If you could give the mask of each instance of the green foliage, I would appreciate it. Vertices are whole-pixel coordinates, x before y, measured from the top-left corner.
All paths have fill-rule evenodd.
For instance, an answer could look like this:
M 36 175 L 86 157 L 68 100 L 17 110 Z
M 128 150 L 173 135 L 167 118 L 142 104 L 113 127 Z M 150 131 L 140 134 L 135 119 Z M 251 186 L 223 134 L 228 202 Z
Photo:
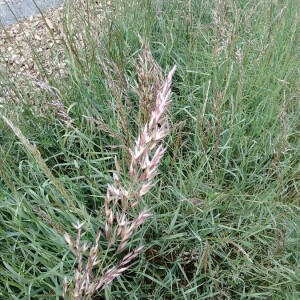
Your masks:
M 71 124 L 61 118 L 55 110 L 43 111 L 43 100 L 55 97 L 47 91 L 37 91 L 34 107 L 30 101 L 20 104 L 15 110 L 19 116 L 3 109 L 3 114 L 8 115 L 32 145 L 36 146 L 51 172 L 62 184 L 75 205 L 75 210 L 66 200 L 66 196 L 49 178 L 39 161 L 4 123 L 0 124 L 1 153 L 0 168 L 0 256 L 0 299 L 61 299 L 63 276 L 70 276 L 76 262 L 62 235 L 63 229 L 75 237 L 72 223 L 86 221 L 84 241 L 94 241 L 97 228 L 105 229 L 104 199 L 107 183 L 110 183 L 116 153 L 120 159 L 121 169 L 126 166 L 127 157 L 122 148 L 125 131 L 120 125 L 115 107 L 115 96 L 109 88 L 100 62 L 106 59 L 112 60 L 132 84 L 136 78 L 133 62 L 140 48 L 139 35 L 149 42 L 154 57 L 166 72 L 176 63 L 177 70 L 174 78 L 171 117 L 172 130 L 167 139 L 167 148 L 158 182 L 142 203 L 150 209 L 154 216 L 136 234 L 129 246 L 146 245 L 139 260 L 96 299 L 300 299 L 299 216 L 300 156 L 299 121 L 300 117 L 299 86 L 299 34 L 300 24 L 298 0 L 271 1 L 248 1 L 244 0 L 216 1 L 193 0 L 187 1 L 163 1 L 161 6 L 154 5 L 155 1 L 116 1 L 105 11 L 106 18 L 98 34 L 92 35 L 94 30 L 86 19 L 81 19 L 84 49 L 78 48 L 75 53 L 66 46 L 66 53 L 69 58 L 67 78 L 49 79 L 50 84 L 59 91 L 60 99 L 72 120 Z M 104 235 L 100 242 L 100 256 L 109 267 L 115 262 L 106 249 Z M 136 136 L 138 126 L 132 110 L 124 111 L 130 120 L 130 134 Z M 102 129 L 91 118 L 106 124 L 115 136 Z M 66 22 L 69 35 L 68 44 L 72 44 L 72 26 Z M 138 99 L 129 94 L 136 109 Z

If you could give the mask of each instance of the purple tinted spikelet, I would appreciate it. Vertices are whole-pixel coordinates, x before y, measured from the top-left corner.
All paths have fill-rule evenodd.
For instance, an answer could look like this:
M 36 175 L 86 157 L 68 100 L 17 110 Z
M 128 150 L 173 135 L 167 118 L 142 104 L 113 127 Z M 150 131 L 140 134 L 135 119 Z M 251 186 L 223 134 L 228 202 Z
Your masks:
M 171 101 L 170 97 L 172 80 L 176 67 L 174 66 L 168 75 L 164 83 L 162 81 L 156 82 L 150 93 L 156 93 L 154 106 L 149 101 L 147 104 L 149 111 L 143 114 L 144 125 L 140 126 L 140 131 L 132 147 L 128 144 L 128 151 L 130 154 L 130 159 L 128 169 L 128 176 L 129 180 L 125 182 L 121 175 L 121 168 L 117 157 L 115 157 L 115 171 L 113 174 L 113 184 L 108 184 L 104 201 L 106 220 L 104 234 L 109 248 L 116 246 L 115 255 L 122 253 L 127 247 L 128 242 L 136 231 L 151 215 L 146 209 L 142 209 L 136 218 L 131 218 L 129 212 L 140 203 L 144 195 L 148 193 L 154 185 L 154 179 L 158 173 L 158 168 L 165 151 L 162 142 L 169 132 L 166 114 Z M 76 300 L 87 299 L 91 299 L 96 292 L 102 290 L 116 278 L 129 268 L 130 264 L 142 251 L 142 246 L 124 256 L 116 265 L 109 269 L 102 266 L 101 272 L 92 272 L 100 263 L 99 251 L 100 231 L 97 233 L 93 246 L 86 243 L 80 247 L 80 242 L 84 223 L 74 225 L 77 231 L 77 235 L 75 241 L 66 233 L 64 236 L 71 250 L 77 258 L 77 268 L 74 275 L 74 282 L 73 287 L 69 289 L 68 279 L 64 279 L 63 292 L 65 299 L 72 299 Z M 146 65 L 145 57 L 153 59 L 147 51 L 143 53 L 144 57 L 139 59 Z M 151 97 L 146 95 L 147 90 L 144 86 L 143 93 L 144 100 L 150 101 Z M 145 85 L 144 78 L 140 74 L 139 83 Z M 87 261 L 84 268 L 83 257 L 87 255 Z M 159 67 L 152 62 L 152 70 Z M 86 253 L 89 248 L 89 253 Z

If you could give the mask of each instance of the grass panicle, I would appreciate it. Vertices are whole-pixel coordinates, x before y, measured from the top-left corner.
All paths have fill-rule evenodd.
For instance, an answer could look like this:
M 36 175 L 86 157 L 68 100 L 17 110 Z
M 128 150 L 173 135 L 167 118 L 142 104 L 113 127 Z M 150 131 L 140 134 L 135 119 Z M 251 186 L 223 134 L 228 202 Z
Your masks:
M 109 248 L 118 243 L 118 246 L 114 255 L 119 254 L 125 250 L 128 242 L 132 237 L 133 233 L 152 215 L 143 208 L 136 218 L 130 220 L 130 211 L 141 202 L 143 196 L 149 192 L 154 183 L 153 181 L 157 174 L 160 161 L 165 151 L 162 146 L 162 142 L 168 134 L 168 129 L 165 121 L 167 109 L 170 104 L 171 86 L 172 80 L 176 67 L 174 66 L 167 76 L 166 80 L 161 89 L 157 91 L 155 107 L 151 113 L 150 121 L 145 124 L 136 141 L 133 149 L 128 149 L 131 155 L 131 160 L 129 168 L 130 182 L 125 186 L 122 182 L 120 173 L 121 169 L 117 157 L 115 157 L 115 172 L 113 173 L 114 185 L 108 184 L 105 200 L 105 212 L 106 218 L 105 231 L 105 235 Z M 70 288 L 72 289 L 70 295 L 68 293 L 68 280 L 64 280 L 64 297 L 67 299 L 71 294 L 71 299 L 91 299 L 96 292 L 103 289 L 115 278 L 119 276 L 127 269 L 130 262 L 138 256 L 143 247 L 139 247 L 132 252 L 125 255 L 123 259 L 100 276 L 94 277 L 93 270 L 101 259 L 98 253 L 98 246 L 100 238 L 100 231 L 97 233 L 94 246 L 90 250 L 85 268 L 83 268 L 83 258 L 84 254 L 88 249 L 90 245 L 84 244 L 81 248 L 80 243 L 83 223 L 77 225 L 73 225 L 77 230 L 77 236 L 74 242 L 69 234 L 65 233 L 65 238 L 71 250 L 76 257 L 78 264 L 74 277 L 75 286 Z

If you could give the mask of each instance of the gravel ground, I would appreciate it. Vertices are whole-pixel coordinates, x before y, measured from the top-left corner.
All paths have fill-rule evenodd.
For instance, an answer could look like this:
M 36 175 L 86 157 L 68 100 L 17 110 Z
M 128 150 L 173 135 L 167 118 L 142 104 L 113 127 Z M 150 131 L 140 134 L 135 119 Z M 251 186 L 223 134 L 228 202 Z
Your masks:
M 53 47 L 55 46 L 57 56 L 59 56 L 59 45 L 62 39 L 61 23 L 62 11 L 62 7 L 61 7 L 47 11 L 44 15 L 45 19 L 43 19 L 41 15 L 37 15 L 26 20 L 17 23 L 9 27 L 0 30 L 0 71 L 8 71 L 11 75 L 30 74 L 35 77 L 38 73 L 37 67 L 32 49 L 41 58 L 41 62 L 48 70 L 51 75 L 55 69 L 62 67 L 59 62 L 55 67 L 51 65 L 51 59 L 53 56 Z M 50 33 L 49 28 L 51 29 L 52 34 Z
M 59 47 L 62 39 L 61 23 L 62 11 L 62 7 L 58 8 L 47 11 L 44 15 L 45 19 L 43 19 L 41 15 L 37 15 L 26 20 L 21 21 L 9 27 L 0 30 L 0 71 L 8 71 L 11 75 L 30 74 L 35 77 L 38 73 L 37 65 L 34 58 L 33 49 L 41 59 L 42 63 L 51 75 L 57 68 L 64 67 L 56 60 L 57 65 L 53 66 L 50 59 L 53 55 L 53 48 L 55 45 L 55 52 L 59 61 Z M 48 30 L 50 29 L 52 33 Z
M 42 79 L 37 65 L 38 60 L 50 76 L 55 77 L 60 76 L 64 70 L 65 64 L 65 60 L 62 42 L 63 35 L 62 32 L 62 5 L 61 7 L 44 12 L 44 18 L 40 15 L 33 16 L 28 19 L 19 22 L 11 26 L 0 29 L 0 103 L 13 100 L 14 96 L 9 89 L 8 81 L 11 83 L 17 82 L 18 86 L 24 84 L 24 92 L 28 87 L 28 81 L 37 82 Z
M 38 64 L 42 65 L 47 74 L 53 78 L 63 77 L 66 76 L 66 62 L 63 27 L 63 7 L 62 5 L 57 8 L 44 11 L 42 15 L 38 14 L 14 24 L 0 29 L 0 102 L 9 103 L 17 98 L 11 91 L 11 83 L 17 83 L 20 93 L 31 93 L 28 83 L 38 86 L 45 79 L 40 73 Z M 80 35 L 80 31 L 85 32 L 79 18 L 85 18 L 85 11 L 81 8 L 85 7 L 85 0 L 77 0 L 72 7 L 75 13 L 71 20 L 67 20 L 71 24 L 72 30 L 76 32 L 76 41 L 78 47 L 82 46 Z M 93 27 L 97 31 L 101 30 L 104 9 L 101 5 L 93 8 Z M 110 5 L 110 1 L 106 1 L 106 8 Z

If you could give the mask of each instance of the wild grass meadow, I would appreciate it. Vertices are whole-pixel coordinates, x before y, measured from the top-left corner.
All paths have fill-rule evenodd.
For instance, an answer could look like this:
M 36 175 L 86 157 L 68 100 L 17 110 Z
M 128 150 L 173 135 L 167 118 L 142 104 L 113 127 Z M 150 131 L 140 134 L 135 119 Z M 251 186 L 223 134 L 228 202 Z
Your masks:
M 186 0 L 152 1 L 148 0 L 104 1 L 87 0 L 79 5 L 67 1 L 64 8 L 64 54 L 66 58 L 65 72 L 59 76 L 49 76 L 41 63 L 39 78 L 9 78 L 1 71 L 0 96 L 7 101 L 0 105 L 0 299 L 179 299 L 300 299 L 300 224 L 299 205 L 300 173 L 300 2 L 296 0 Z

